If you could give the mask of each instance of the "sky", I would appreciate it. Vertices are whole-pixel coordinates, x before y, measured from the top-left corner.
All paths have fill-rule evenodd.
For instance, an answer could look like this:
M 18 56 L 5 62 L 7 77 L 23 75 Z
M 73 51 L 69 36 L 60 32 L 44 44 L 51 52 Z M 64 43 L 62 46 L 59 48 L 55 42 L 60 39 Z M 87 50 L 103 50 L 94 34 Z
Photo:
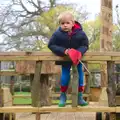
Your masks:
M 79 5 L 85 7 L 83 8 L 87 10 L 85 11 L 88 11 L 90 13 L 88 17 L 88 18 L 93 20 L 94 18 L 95 20 L 96 15 L 100 12 L 100 8 L 101 0 L 68 0 L 70 1 L 66 0 L 57 0 L 61 2 L 62 1 L 65 3 L 69 3 L 67 2 Z M 116 5 L 118 4 L 120 7 L 120 0 L 112 0 L 113 2 L 113 21 L 115 16 L 116 18 L 115 14 L 115 11 L 114 10 Z M 9 2 L 11 0 L 0 0 L 0 4 Z M 47 0 L 40 0 L 47 3 L 49 1 Z M 28 1 L 26 0 L 21 0 L 24 1 Z M 33 0 L 35 1 L 37 0 Z
M 59 1 L 63 1 L 63 3 L 69 3 L 67 2 L 72 3 L 78 5 L 83 6 L 84 9 L 86 9 L 86 11 L 90 13 L 88 17 L 89 20 L 94 20 L 97 14 L 100 13 L 100 8 L 101 0 L 57 0 Z M 116 5 L 118 4 L 120 9 L 120 0 L 112 0 L 113 2 L 113 23 L 115 23 L 116 13 L 115 15 L 115 10 L 114 10 Z M 10 2 L 10 0 L 0 0 L 0 5 Z M 47 3 L 49 1 L 47 0 L 42 0 L 42 1 Z M 24 1 L 28 1 L 26 0 L 21 0 Z M 37 0 L 33 0 L 35 1 Z M 0 40 L 1 42 L 1 38 Z
M 74 3 L 81 6 L 84 6 L 86 10 L 90 13 L 89 18 L 90 19 L 95 19 L 96 15 L 96 14 L 100 13 L 100 10 L 101 0 L 69 0 L 70 3 Z M 115 6 L 118 4 L 120 8 L 120 0 L 113 0 L 113 21 L 115 16 L 116 18 L 115 13 Z M 66 1 L 68 0 L 63 0 Z

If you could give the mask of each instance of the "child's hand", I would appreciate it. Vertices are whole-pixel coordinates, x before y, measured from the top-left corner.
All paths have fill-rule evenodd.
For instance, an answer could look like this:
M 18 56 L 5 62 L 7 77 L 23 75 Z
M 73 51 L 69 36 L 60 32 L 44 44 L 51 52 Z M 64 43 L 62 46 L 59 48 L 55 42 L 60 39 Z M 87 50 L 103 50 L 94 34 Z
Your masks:
M 68 55 L 68 53 L 69 49 L 66 49 L 64 53 L 67 55 Z
M 79 60 L 83 57 L 82 56 L 81 52 L 78 51 L 72 48 L 72 50 L 71 48 L 68 52 L 68 54 L 74 65 L 78 65 L 79 64 Z

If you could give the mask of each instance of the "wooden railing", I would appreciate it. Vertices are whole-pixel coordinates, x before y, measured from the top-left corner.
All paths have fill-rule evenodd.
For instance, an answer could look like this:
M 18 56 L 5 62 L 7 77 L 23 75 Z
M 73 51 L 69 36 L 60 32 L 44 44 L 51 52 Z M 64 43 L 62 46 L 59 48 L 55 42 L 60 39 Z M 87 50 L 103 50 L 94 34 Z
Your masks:
M 45 61 L 43 60 L 47 61 L 54 60 L 52 61 L 58 60 L 63 61 L 69 58 L 65 57 L 60 57 L 56 56 L 50 52 L 1 52 L 0 55 L 0 61 L 23 61 L 21 60 L 26 61 Z M 83 58 L 82 60 L 85 61 L 120 61 L 120 56 L 119 52 L 87 52 Z
M 73 86 L 72 93 L 72 107 L 67 108 L 49 107 L 41 107 L 46 104 L 40 104 L 46 101 L 44 100 L 49 100 L 49 99 L 45 97 L 48 95 L 47 91 L 45 91 L 41 89 L 41 85 L 47 84 L 45 83 L 43 84 L 40 80 L 41 75 L 41 71 L 42 61 L 62 61 L 69 60 L 69 58 L 67 57 L 63 57 L 55 56 L 53 53 L 49 52 L 1 52 L 0 55 L 0 61 L 36 61 L 36 64 L 35 71 L 32 83 L 32 89 L 31 96 L 32 94 L 33 107 L 27 108 L 29 107 L 1 107 L 0 110 L 1 113 L 8 112 L 51 112 L 120 112 L 120 108 L 116 106 L 115 95 L 116 97 L 116 87 L 114 74 L 114 66 L 115 62 L 119 62 L 120 60 L 120 53 L 118 52 L 87 52 L 83 58 L 82 61 L 88 62 L 91 61 L 101 62 L 99 63 L 102 64 L 103 71 L 106 75 L 105 74 L 105 78 L 103 81 L 103 86 L 107 86 L 108 99 L 109 107 L 85 107 L 77 107 L 77 82 L 73 82 L 72 85 Z M 11 75 L 11 74 L 15 75 L 20 73 L 12 72 L 5 72 L 1 71 L 0 74 L 0 75 L 4 75 L 6 74 Z M 76 75 L 76 69 L 73 74 L 73 77 L 77 76 Z M 43 97 L 44 94 L 44 99 Z

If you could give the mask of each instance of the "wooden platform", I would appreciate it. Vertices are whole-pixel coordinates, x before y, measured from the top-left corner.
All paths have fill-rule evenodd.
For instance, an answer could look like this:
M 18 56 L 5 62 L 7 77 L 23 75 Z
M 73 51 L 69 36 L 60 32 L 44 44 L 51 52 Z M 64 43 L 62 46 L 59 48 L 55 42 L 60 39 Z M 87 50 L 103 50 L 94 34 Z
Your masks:
M 47 107 L 40 107 L 24 106 L 19 106 L 5 107 L 1 107 L 0 109 L 0 113 L 21 113 L 36 112 L 44 113 L 53 112 L 120 112 L 120 107 L 111 107 L 103 106 L 99 106 L 99 104 L 90 103 L 88 106 L 80 107 L 82 106 L 75 107 L 71 107 L 71 105 L 67 105 L 66 107 L 61 107 L 61 108 L 56 105 L 51 106 Z

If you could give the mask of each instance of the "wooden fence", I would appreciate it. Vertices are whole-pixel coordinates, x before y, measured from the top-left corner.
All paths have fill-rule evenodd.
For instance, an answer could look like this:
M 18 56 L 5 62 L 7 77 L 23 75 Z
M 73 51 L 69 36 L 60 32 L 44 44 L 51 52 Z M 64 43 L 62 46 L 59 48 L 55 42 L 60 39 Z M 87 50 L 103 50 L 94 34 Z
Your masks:
M 50 106 L 49 102 L 50 100 L 49 88 L 48 81 L 46 81 L 46 76 L 42 77 L 42 80 L 41 78 L 41 74 L 42 62 L 45 61 L 62 61 L 69 60 L 69 58 L 67 57 L 60 57 L 53 55 L 55 54 L 44 52 L 1 52 L 0 55 L 0 61 L 34 61 L 36 62 L 35 67 L 35 71 L 34 76 L 31 76 L 32 81 L 31 86 L 32 92 L 31 90 L 32 100 L 32 106 L 34 107 L 1 107 L 0 110 L 1 113 L 10 112 L 10 113 L 23 112 L 35 112 L 39 113 L 44 112 L 112 112 L 111 114 L 112 118 L 115 118 L 115 114 L 112 113 L 115 113 L 120 112 L 120 107 L 117 107 L 116 104 L 116 86 L 114 70 L 114 65 L 116 61 L 119 62 L 120 60 L 120 53 L 118 52 L 87 52 L 83 58 L 82 60 L 86 62 L 95 61 L 99 61 L 101 65 L 101 67 L 103 71 L 102 73 L 104 78 L 102 82 L 102 86 L 107 87 L 108 98 L 108 102 L 109 106 L 107 107 L 103 106 L 99 107 L 94 107 L 90 106 L 84 107 L 77 107 L 77 80 L 72 81 L 72 106 L 63 108 L 59 108 L 55 106 Z M 8 72 L 4 71 L 6 72 L 0 72 L 0 75 L 5 75 L 9 74 L 14 75 L 20 74 L 16 72 Z M 73 79 L 75 76 L 75 79 L 76 79 L 76 69 L 73 73 Z M 44 107 L 45 105 L 49 105 L 48 107 Z M 37 120 L 39 120 L 40 117 L 37 117 Z M 22 74 L 24 73 L 19 73 Z

